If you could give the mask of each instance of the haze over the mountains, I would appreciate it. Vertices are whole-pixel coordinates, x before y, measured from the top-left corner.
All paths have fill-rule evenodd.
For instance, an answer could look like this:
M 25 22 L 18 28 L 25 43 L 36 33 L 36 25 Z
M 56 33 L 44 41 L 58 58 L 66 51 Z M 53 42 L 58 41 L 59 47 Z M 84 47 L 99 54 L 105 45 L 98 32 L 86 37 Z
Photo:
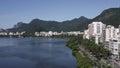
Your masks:
M 53 21 L 48 21 L 37 19 L 33 19 L 30 23 L 26 23 L 20 22 L 16 24 L 13 28 L 7 30 L 12 31 L 22 31 L 33 32 L 38 31 L 36 32 L 45 31 L 82 31 L 87 28 L 88 24 L 92 22 L 93 21 L 101 21 L 105 24 L 110 25 L 114 25 L 112 26 L 118 27 L 119 24 L 120 26 L 120 8 L 108 8 L 110 9 L 105 9 L 101 14 L 92 19 L 89 19 L 83 16 L 82 16 L 78 18 L 74 18 L 76 19 L 61 22 Z

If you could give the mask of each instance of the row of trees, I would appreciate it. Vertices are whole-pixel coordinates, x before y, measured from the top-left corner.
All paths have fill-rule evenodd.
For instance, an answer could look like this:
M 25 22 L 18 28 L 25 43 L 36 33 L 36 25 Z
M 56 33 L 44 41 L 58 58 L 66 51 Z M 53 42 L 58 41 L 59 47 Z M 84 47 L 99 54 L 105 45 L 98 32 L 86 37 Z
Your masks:
M 105 59 L 110 56 L 110 51 L 106 49 L 102 46 L 100 46 L 96 44 L 95 43 L 95 42 L 87 39 L 83 39 L 82 36 L 78 36 L 70 38 L 70 41 L 66 42 L 70 45 L 69 46 L 75 47 L 79 48 L 80 44 L 82 46 L 87 50 L 97 57 L 98 59 L 102 58 L 106 58 Z M 68 43 L 72 43 L 71 42 L 75 44 L 76 45 L 72 46 L 71 44 Z
M 103 58 L 106 59 L 108 59 L 106 58 L 110 56 L 110 51 L 104 48 L 102 47 L 104 46 L 100 46 L 96 44 L 94 44 L 96 43 L 92 41 L 87 39 L 82 39 L 83 41 L 82 42 L 82 46 L 87 50 L 97 57 L 99 59 Z
M 93 64 L 91 60 L 87 57 L 82 57 L 79 52 L 79 48 L 80 46 L 84 47 L 85 50 L 91 52 L 93 56 L 94 55 L 97 59 L 105 58 L 103 59 L 108 59 L 106 58 L 110 56 L 110 51 L 104 48 L 103 47 L 96 44 L 94 44 L 96 43 L 90 40 L 84 39 L 83 40 L 82 36 L 73 36 L 71 37 L 70 37 L 67 43 L 67 46 L 71 48 L 74 56 L 77 58 L 78 62 L 78 68 L 92 68 L 93 66 Z

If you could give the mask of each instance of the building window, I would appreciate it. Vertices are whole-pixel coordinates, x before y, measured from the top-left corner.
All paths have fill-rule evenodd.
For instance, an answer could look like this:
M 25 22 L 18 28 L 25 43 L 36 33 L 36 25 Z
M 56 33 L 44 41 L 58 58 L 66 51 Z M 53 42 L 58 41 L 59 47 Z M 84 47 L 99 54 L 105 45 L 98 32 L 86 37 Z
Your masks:
M 100 33 L 100 24 L 97 24 L 97 33 Z

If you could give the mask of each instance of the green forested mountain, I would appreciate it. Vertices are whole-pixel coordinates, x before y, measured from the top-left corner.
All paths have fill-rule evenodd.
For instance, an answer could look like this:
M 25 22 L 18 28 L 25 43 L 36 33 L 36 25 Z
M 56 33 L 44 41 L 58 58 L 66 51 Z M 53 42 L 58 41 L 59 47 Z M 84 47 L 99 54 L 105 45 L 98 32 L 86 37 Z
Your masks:
M 88 23 L 90 23 L 91 19 L 89 19 L 83 16 L 79 17 L 81 18 L 77 18 L 69 21 L 63 21 L 60 28 L 62 29 L 60 30 L 67 31 L 81 31 L 86 28 L 87 28 Z
M 34 19 L 29 23 L 28 24 L 20 22 L 16 24 L 13 28 L 7 30 L 10 31 L 14 31 L 12 32 L 16 31 L 14 32 L 19 31 L 25 31 L 29 32 L 42 31 L 77 31 L 85 29 L 90 20 L 91 19 L 88 19 L 82 16 L 82 17 L 67 21 L 60 22 L 54 21 L 46 21 L 38 19 Z
M 110 25 L 114 25 L 112 26 L 118 27 L 119 24 L 120 26 L 120 8 L 111 8 L 104 10 L 101 14 L 94 18 L 92 21 L 101 21 L 105 24 Z
M 93 21 L 101 21 L 105 24 L 110 25 L 114 25 L 116 28 L 120 23 L 120 8 L 111 8 L 109 9 L 104 10 L 101 14 L 92 19 L 89 19 L 83 16 L 82 16 L 79 18 L 74 18 L 76 19 L 61 22 L 53 21 L 47 21 L 38 19 L 34 19 L 29 23 L 28 24 L 20 22 L 16 24 L 13 28 L 7 30 L 10 31 L 25 31 L 29 32 L 42 31 L 82 31 L 87 28 L 88 24 L 92 22 Z

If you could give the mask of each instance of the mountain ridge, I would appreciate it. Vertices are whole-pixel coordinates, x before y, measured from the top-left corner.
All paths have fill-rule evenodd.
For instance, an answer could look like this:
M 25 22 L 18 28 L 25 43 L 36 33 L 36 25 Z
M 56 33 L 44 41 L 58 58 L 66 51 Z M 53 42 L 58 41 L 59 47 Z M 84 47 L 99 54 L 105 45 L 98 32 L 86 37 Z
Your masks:
M 105 24 L 108 25 L 112 25 L 116 27 L 118 27 L 119 24 L 120 26 L 120 8 L 110 8 L 105 10 L 102 12 L 102 13 L 94 18 L 93 19 L 92 21 L 101 21 Z
M 36 32 L 45 31 L 59 31 L 57 32 L 64 31 L 82 31 L 88 27 L 88 24 L 92 23 L 94 21 L 101 21 L 105 24 L 110 25 L 114 25 L 112 26 L 118 27 L 118 26 L 120 23 L 120 8 L 111 8 L 104 10 L 104 11 L 94 18 L 93 19 L 89 19 L 83 16 L 79 17 L 80 18 L 75 18 L 71 20 L 61 21 L 63 22 L 53 21 L 48 21 L 42 20 L 35 18 L 37 19 L 34 19 L 27 24 L 25 23 L 19 24 L 21 23 L 16 24 L 17 28 L 14 27 L 10 29 L 7 30 L 9 31 L 14 31 L 12 32 L 19 31 L 25 31 L 30 32 L 34 32 L 38 31 Z
M 53 21 L 47 21 L 38 19 L 34 19 L 31 21 L 29 21 L 31 22 L 27 24 L 22 22 L 19 22 L 15 25 L 14 26 L 13 28 L 7 30 L 14 32 L 16 32 L 16 30 L 21 31 L 27 31 L 29 32 L 34 31 L 32 32 L 39 31 L 69 31 L 73 30 L 71 31 L 77 30 L 77 31 L 80 29 L 76 28 L 76 24 L 79 28 L 79 24 L 83 25 L 80 23 L 85 22 L 89 22 L 87 21 L 91 20 L 83 16 L 81 16 L 81 17 L 70 20 L 65 21 L 61 22 Z M 19 28 L 14 27 L 16 26 Z M 22 25 L 19 24 L 21 23 Z

